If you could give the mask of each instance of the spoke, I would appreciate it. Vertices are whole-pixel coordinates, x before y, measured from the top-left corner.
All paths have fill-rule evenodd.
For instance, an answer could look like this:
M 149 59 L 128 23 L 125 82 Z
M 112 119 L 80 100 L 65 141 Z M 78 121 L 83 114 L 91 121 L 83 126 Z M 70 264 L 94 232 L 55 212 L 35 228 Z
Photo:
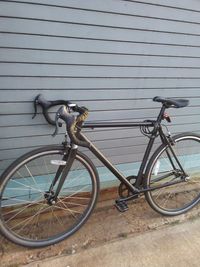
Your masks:
M 23 186 L 24 187 L 28 187 L 26 188 L 31 189 L 37 191 L 41 193 L 45 193 L 37 188 L 35 188 L 29 185 L 26 185 L 18 181 L 11 179 L 12 181 L 18 184 Z M 16 189 L 17 191 L 17 188 Z M 21 190 L 21 189 L 20 188 L 20 190 Z
M 61 221 L 59 217 L 57 216 L 55 212 L 54 213 L 51 205 L 52 214 L 56 219 L 61 226 L 65 225 L 61 222 Z
M 21 174 L 18 170 L 17 173 L 20 177 L 25 179 L 25 177 L 21 175 Z
M 68 211 L 69 211 L 74 218 L 77 219 L 76 215 L 73 213 L 63 201 L 61 201 L 60 197 L 59 200 L 67 210 Z
M 78 168 L 83 165 L 81 164 L 77 164 L 77 167 L 70 171 L 71 172 L 67 175 L 70 177 L 70 173 L 74 174 L 73 173 L 73 172 L 80 171 L 80 174 L 73 179 L 68 178 L 67 180 L 67 186 L 71 185 L 72 183 L 82 178 L 81 177 L 82 173 L 85 173 L 86 170 L 85 167 L 83 168 Z M 80 162 L 76 160 L 74 161 L 75 163 L 78 162 L 76 163 Z M 72 167 L 73 166 L 76 164 L 73 163 Z M 68 179 L 70 180 L 70 181 L 68 183 Z M 88 175 L 88 170 L 87 173 Z M 82 171 L 80 170 L 82 169 Z
M 164 199 L 164 206 L 165 208 L 165 204 L 168 202 L 169 198 L 172 194 L 173 193 L 169 193 L 168 196 L 168 198 Z
M 81 177 L 82 173 L 81 173 L 77 176 L 76 177 L 76 178 L 71 179 L 73 178 L 69 179 L 71 178 L 67 178 L 66 186 L 68 186 L 68 187 L 72 185 L 75 181 L 80 180 L 81 180 Z M 70 174 L 67 175 L 70 176 Z M 70 180 L 69 182 L 67 181 Z M 75 171 L 74 169 L 73 171 Z
M 10 190 L 19 191 L 24 191 L 29 192 L 30 190 L 28 189 L 34 189 L 29 187 L 27 188 L 23 188 L 25 189 L 21 188 L 17 188 L 13 187 L 14 188 L 10 187 L 5 189 L 7 190 L 6 191 Z M 14 181 L 14 180 L 13 179 L 13 181 Z M 35 190 L 36 190 L 36 189 L 35 188 Z
M 17 226 L 25 222 L 27 222 L 16 232 L 19 233 L 27 226 L 27 225 L 31 220 L 32 222 L 37 215 L 38 217 L 38 215 L 42 209 L 44 207 L 41 207 L 38 212 L 34 215 L 33 215 L 29 218 L 28 218 L 25 220 L 14 226 Z M 45 210 L 47 209 L 43 209 L 43 211 Z M 11 229 L 12 230 L 14 227 L 11 228 Z M 47 210 L 49 208 L 48 206 Z M 29 232 L 31 230 L 30 228 Z M 34 225 L 33 223 L 32 225 Z
M 34 165 L 37 169 L 39 174 L 41 173 L 41 167 L 40 169 L 36 161 L 37 159 L 37 157 L 34 161 L 33 159 Z
M 173 189 L 172 187 L 173 192 L 172 190 L 172 192 L 167 192 L 168 196 L 168 198 L 164 199 L 164 205 L 167 204 L 167 203 L 172 195 L 174 195 L 174 196 L 177 200 L 177 195 L 181 193 L 180 192 L 176 192 L 177 187 L 175 187 L 174 190 Z M 174 198 L 172 196 L 172 198 L 174 202 Z M 179 186 L 178 189 L 180 188 Z M 175 202 L 177 203 L 177 201 Z M 175 205 L 177 206 L 177 204 Z
M 163 185 L 162 189 L 161 187 L 160 190 L 158 188 L 159 191 L 156 190 L 157 194 L 158 193 L 155 197 L 155 200 L 157 200 L 164 191 L 166 188 L 165 186 L 164 188 L 165 184 L 165 183 L 161 185 Z M 177 177 L 173 177 L 175 178 L 172 178 L 168 181 L 166 183 L 167 184 L 177 179 Z M 163 180 L 166 179 L 169 179 L 169 177 L 165 177 Z M 159 182 L 162 181 L 162 180 L 163 179 L 159 180 Z
M 62 191 L 62 193 L 75 193 L 79 191 L 76 190 L 69 190 L 71 189 L 67 190 L 65 187 Z M 89 186 L 88 184 L 87 186 Z
M 17 212 L 19 210 L 23 208 L 24 207 L 21 207 L 17 208 L 8 212 L 4 213 L 2 212 L 4 211 L 0 212 L 4 215 L 2 216 L 6 216 L 13 213 L 13 212 Z M 26 208 L 32 205 L 31 203 L 30 205 L 26 206 Z M 3 206 L 2 211 L 4 208 Z M 8 207 L 9 207 L 9 206 L 8 205 Z
M 76 191 L 70 191 L 68 192 L 73 192 L 73 194 L 66 196 L 65 199 L 67 198 L 71 198 L 70 197 L 75 195 L 76 193 L 80 193 L 81 191 L 81 190 L 85 189 L 91 185 L 87 185 L 85 186 L 80 189 Z
M 54 221 L 50 219 L 50 225 L 51 226 L 47 227 L 48 232 L 48 236 L 52 235 L 51 234 L 51 229 L 54 229 L 51 227 L 53 227 L 53 223 L 51 222 Z M 51 207 L 51 217 L 53 217 L 53 210 Z
M 14 198 L 8 198 L 10 199 L 6 198 L 8 199 L 3 199 L 4 201 L 7 200 L 6 201 L 10 200 L 14 200 L 20 202 L 20 204 L 21 204 L 36 203 L 33 201 L 34 202 L 30 201 L 24 200 L 16 198 L 12 197 Z M 2 207 L 8 207 L 12 206 L 13 207 L 19 205 L 19 203 L 14 203 L 16 204 L 9 204 Z M 40 197 L 39 199 L 41 199 Z
M 67 204 L 72 204 L 73 205 L 80 206 L 84 207 L 88 205 L 86 204 L 81 204 L 74 202 L 69 202 L 68 200 Z M 64 204 L 64 202 L 62 200 L 61 202 Z
M 88 199 L 89 200 L 91 198 L 87 197 L 76 197 L 72 196 L 69 198 L 76 199 L 84 199 L 84 200 Z M 64 200 L 66 198 L 65 196 Z
M 50 172 L 47 166 L 45 159 L 43 157 L 44 164 L 47 170 L 49 183 L 51 184 L 51 181 L 49 176 Z
M 155 198 L 155 199 L 159 199 L 157 198 L 161 195 L 162 191 L 163 193 L 166 188 L 165 186 L 164 188 L 164 183 L 162 188 L 160 188 L 160 191 L 158 188 L 159 191 L 156 190 L 157 193 L 158 191 L 158 194 Z M 175 179 L 177 178 L 174 178 L 172 179 L 168 182 L 166 183 L 168 183 L 174 180 Z M 173 185 L 172 184 L 172 186 L 173 186 Z
M 38 211 L 33 215 L 31 217 L 24 220 L 20 222 L 16 225 L 9 229 L 13 230 L 13 229 L 27 221 L 26 225 L 25 223 L 26 226 L 28 222 L 32 220 L 34 219 L 34 217 L 38 215 L 38 214 L 42 209 L 43 208 L 44 208 L 43 211 L 43 212 L 49 209 L 51 207 L 49 206 L 46 208 L 43 207 L 43 205 L 40 210 L 39 208 L 39 211 Z
M 155 199 L 157 200 L 159 196 L 160 196 L 163 191 L 164 193 L 164 189 L 166 188 L 161 188 L 158 192 L 158 194 Z
M 74 212 L 75 213 L 81 214 L 83 212 L 81 212 L 68 208 L 66 204 L 64 206 L 66 207 L 64 208 L 60 206 L 54 205 L 54 207 L 55 207 L 62 210 L 69 211 L 70 213 Z M 59 203 L 63 203 L 63 202 L 59 200 L 57 203 L 58 204 Z
M 34 204 L 39 205 L 41 205 L 46 206 L 47 204 L 40 203 L 34 202 L 30 203 L 30 204 L 26 206 L 21 210 L 15 214 L 10 218 L 8 218 L 10 219 L 5 222 L 8 222 L 14 218 L 25 210 L 32 205 L 36 205 Z
M 4 215 L 8 215 L 14 213 L 12 212 L 16 212 L 24 207 L 25 206 L 21 207 L 15 209 L 3 214 Z M 35 202 L 37 203 L 31 203 L 24 208 L 27 209 L 25 208 L 30 207 L 32 205 L 39 205 L 39 203 Z M 9 204 L 8 206 L 4 206 L 6 207 L 10 207 Z M 16 206 L 19 204 L 14 205 Z M 12 207 L 14 206 L 13 204 Z
M 33 176 L 26 164 L 25 163 L 25 167 L 31 177 L 32 178 L 35 185 L 39 192 L 43 192 L 38 188 L 38 186 L 36 182 L 35 177 L 33 177 Z

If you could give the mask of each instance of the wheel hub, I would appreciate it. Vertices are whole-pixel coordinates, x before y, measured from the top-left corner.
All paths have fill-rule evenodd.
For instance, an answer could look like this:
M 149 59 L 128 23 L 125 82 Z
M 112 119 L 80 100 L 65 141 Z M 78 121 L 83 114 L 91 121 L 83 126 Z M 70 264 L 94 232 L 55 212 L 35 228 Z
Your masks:
M 54 191 L 46 191 L 44 195 L 45 199 L 47 200 L 47 204 L 52 205 L 56 204 L 56 200 L 57 201 L 55 196 Z

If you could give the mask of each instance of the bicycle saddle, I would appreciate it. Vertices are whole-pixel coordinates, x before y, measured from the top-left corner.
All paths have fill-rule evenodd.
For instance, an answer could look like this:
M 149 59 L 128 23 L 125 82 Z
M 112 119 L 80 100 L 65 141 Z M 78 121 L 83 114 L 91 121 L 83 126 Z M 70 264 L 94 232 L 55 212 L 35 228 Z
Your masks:
M 172 107 L 176 108 L 180 108 L 185 107 L 189 105 L 189 100 L 185 99 L 176 99 L 168 98 L 164 98 L 157 96 L 153 98 L 153 101 L 162 103 L 164 105 L 168 108 Z

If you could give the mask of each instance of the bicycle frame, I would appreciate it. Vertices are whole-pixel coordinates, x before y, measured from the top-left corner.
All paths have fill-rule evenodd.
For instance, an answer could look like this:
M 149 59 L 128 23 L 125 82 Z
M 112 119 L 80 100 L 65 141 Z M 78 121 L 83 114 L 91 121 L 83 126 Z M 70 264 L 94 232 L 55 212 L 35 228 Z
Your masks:
M 146 188 L 138 189 L 142 183 L 149 157 L 156 138 L 159 135 L 161 139 L 162 143 L 168 145 L 171 152 L 181 171 L 186 178 L 187 176 L 172 147 L 172 146 L 163 131 L 158 117 L 157 121 L 147 122 L 125 122 L 103 123 L 86 123 L 82 128 L 110 128 L 135 127 L 146 126 L 150 127 L 154 127 L 154 132 L 150 135 L 150 139 L 147 146 L 137 175 L 136 181 L 134 186 L 130 183 L 122 173 L 106 158 L 94 144 L 90 142 L 88 138 L 82 133 L 79 134 L 82 140 L 87 142 L 90 144 L 89 149 L 111 172 L 135 194 L 138 193 L 143 193 L 146 191 L 150 191 L 175 184 L 182 182 L 183 181 L 178 181 L 167 183 L 166 184 L 150 188 Z M 176 169 L 170 155 L 168 153 L 168 157 L 171 162 L 173 168 Z M 131 197 L 127 197 L 126 201 L 127 200 L 133 198 Z
M 90 144 L 89 149 L 104 165 L 122 182 L 128 186 L 126 187 L 130 188 L 130 190 L 135 192 L 139 192 L 140 191 L 136 188 L 141 184 L 143 176 L 144 171 L 147 164 L 148 159 L 156 137 L 155 138 L 153 134 L 150 139 L 144 154 L 143 160 L 138 173 L 136 182 L 136 186 L 133 186 L 119 170 L 107 159 L 93 143 L 91 143 L 89 139 L 81 132 L 80 135 L 81 139 L 89 143 Z M 139 127 L 143 126 L 150 127 L 154 127 L 154 126 L 153 122 L 113 122 L 109 123 L 87 123 L 81 128 L 93 128 L 91 129 L 98 128 L 115 128 L 134 127 Z
M 182 173 L 187 177 L 187 175 L 181 165 L 174 151 L 170 142 L 162 130 L 161 122 L 163 119 L 163 115 L 166 108 L 165 106 L 162 106 L 161 110 L 156 120 L 152 121 L 136 122 L 103 122 L 89 123 L 85 123 L 81 128 L 89 129 L 100 128 L 113 128 L 136 127 L 152 127 L 153 130 L 149 137 L 149 141 L 146 148 L 138 173 L 136 177 L 136 181 L 133 186 L 129 181 L 100 151 L 80 130 L 79 134 L 79 138 L 83 141 L 89 143 L 88 148 L 103 164 L 108 169 L 113 173 L 115 177 L 117 177 L 120 182 L 124 183 L 133 194 L 133 196 L 127 197 L 125 200 L 133 199 L 134 194 L 144 193 L 146 191 L 151 191 L 157 189 L 179 183 L 182 181 L 177 181 L 164 184 L 159 186 L 148 188 L 141 188 L 142 182 L 143 184 L 143 179 L 148 162 L 150 154 L 156 138 L 160 136 L 162 143 L 168 145 L 170 150 L 176 161 Z M 76 156 L 76 151 L 79 147 L 71 143 L 71 148 L 69 152 L 70 158 L 70 163 L 71 165 Z M 55 194 L 58 195 L 60 188 L 64 182 L 66 176 L 71 166 L 65 170 L 61 176 L 59 183 L 58 189 Z M 176 170 L 175 166 L 171 158 L 171 157 L 167 151 L 168 156 L 173 168 L 175 172 Z M 58 177 L 54 179 L 57 181 Z
M 116 177 L 122 182 L 127 185 L 128 188 L 133 192 L 140 192 L 136 187 L 143 182 L 142 181 L 144 170 L 147 164 L 148 158 L 150 154 L 156 136 L 154 137 L 152 136 L 146 149 L 138 175 L 136 183 L 136 186 L 133 186 L 119 170 L 111 163 L 89 139 L 81 132 L 79 134 L 80 139 L 89 143 L 89 149 L 114 175 Z M 56 198 L 59 193 L 60 189 L 64 182 L 68 172 L 76 156 L 76 151 L 79 147 L 73 144 L 72 143 L 69 151 L 66 156 L 65 154 L 63 158 L 70 158 L 70 164 L 68 161 L 67 167 L 61 166 L 59 167 L 54 179 L 49 190 L 50 193 L 59 178 L 59 183 L 54 196 Z M 154 127 L 154 122 L 113 122 L 109 123 L 103 122 L 105 123 L 85 123 L 81 128 L 88 128 L 92 129 L 97 128 L 110 128 L 139 127 L 143 126 L 150 127 Z M 62 172 L 61 178 L 59 177 Z M 51 201 L 51 198 L 48 200 Z

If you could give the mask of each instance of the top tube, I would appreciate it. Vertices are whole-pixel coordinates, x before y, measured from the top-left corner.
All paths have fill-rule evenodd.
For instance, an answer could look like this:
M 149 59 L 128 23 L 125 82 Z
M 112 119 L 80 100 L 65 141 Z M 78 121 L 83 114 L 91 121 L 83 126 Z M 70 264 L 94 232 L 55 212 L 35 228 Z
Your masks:
M 82 128 L 110 128 L 127 127 L 139 127 L 143 126 L 150 127 L 154 127 L 154 121 L 132 122 L 119 122 L 115 121 L 117 122 L 87 122 L 81 126 L 83 127 Z

